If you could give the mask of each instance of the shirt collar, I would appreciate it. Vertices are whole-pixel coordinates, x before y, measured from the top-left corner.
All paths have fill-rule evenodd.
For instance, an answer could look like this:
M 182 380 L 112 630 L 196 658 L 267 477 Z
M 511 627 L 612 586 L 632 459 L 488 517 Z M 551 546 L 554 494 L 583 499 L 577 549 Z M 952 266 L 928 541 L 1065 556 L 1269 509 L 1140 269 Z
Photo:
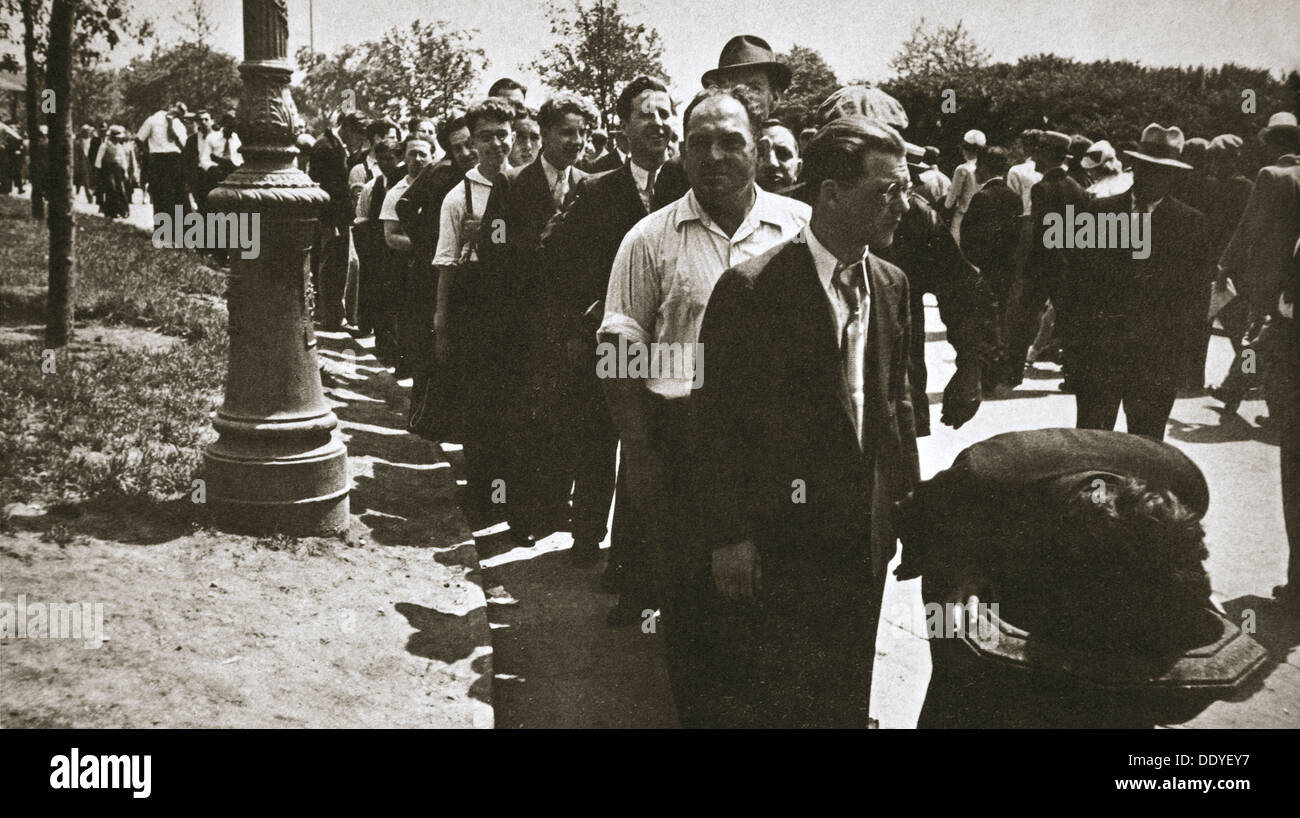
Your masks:
M 754 183 L 755 200 L 741 225 L 764 223 L 780 227 L 784 224 L 783 213 L 779 206 L 778 195 L 765 192 Z M 699 203 L 694 190 L 692 189 L 677 202 L 674 217 L 674 226 L 679 229 L 683 223 L 690 221 L 699 221 L 706 226 L 711 225 L 712 221 Z M 745 235 L 739 228 L 734 238 Z
M 628 162 L 638 191 L 644 191 L 651 172 L 641 167 L 634 162 Z
M 840 264 L 839 260 L 817 239 L 810 224 L 803 228 L 802 234 L 813 258 L 818 277 L 823 287 L 828 293 L 832 292 L 832 277 Z M 863 262 L 866 262 L 869 252 L 868 248 L 864 247 L 863 256 Z
M 1005 184 L 1005 178 L 1002 176 L 999 176 L 988 179 L 981 187 L 981 190 L 988 187 L 996 182 Z
M 539 160 L 542 164 L 543 169 L 550 187 L 554 188 L 563 174 L 567 176 L 568 169 L 561 170 L 550 163 L 544 155 L 539 155 Z
M 472 182 L 490 187 L 492 186 L 492 182 L 485 177 L 479 170 L 476 164 L 465 174 L 465 178 L 469 178 Z

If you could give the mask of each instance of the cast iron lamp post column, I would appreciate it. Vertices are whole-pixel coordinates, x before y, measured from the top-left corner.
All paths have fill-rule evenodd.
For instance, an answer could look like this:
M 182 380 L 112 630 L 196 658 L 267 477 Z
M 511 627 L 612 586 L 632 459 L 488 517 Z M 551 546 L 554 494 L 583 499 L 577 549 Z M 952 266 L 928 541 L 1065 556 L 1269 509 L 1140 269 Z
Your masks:
M 283 0 L 243 0 L 245 58 L 239 67 L 244 84 L 237 123 L 245 162 L 208 195 L 212 211 L 238 214 L 261 232 L 257 257 L 246 259 L 232 248 L 228 293 L 230 351 L 224 402 L 212 422 L 220 438 L 205 451 L 206 494 L 217 525 L 224 530 L 250 533 L 329 534 L 345 530 L 349 516 L 347 452 L 336 430 L 337 420 L 324 396 L 317 369 L 309 249 L 320 210 L 330 197 L 295 165 L 295 108 L 289 89 L 292 67 L 287 60 L 288 16 Z

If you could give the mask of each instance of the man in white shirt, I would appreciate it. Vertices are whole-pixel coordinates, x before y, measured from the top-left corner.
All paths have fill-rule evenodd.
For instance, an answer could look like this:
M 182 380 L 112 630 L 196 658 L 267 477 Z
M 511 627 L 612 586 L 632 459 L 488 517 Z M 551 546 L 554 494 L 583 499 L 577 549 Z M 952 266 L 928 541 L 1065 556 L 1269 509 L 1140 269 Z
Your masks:
M 1009 188 L 1021 196 L 1023 205 L 1022 216 L 1029 216 L 1031 212 L 1030 190 L 1042 179 L 1042 173 L 1037 170 L 1034 158 L 1038 151 L 1038 142 L 1043 132 L 1038 129 L 1029 129 L 1021 133 L 1021 143 L 1027 155 L 1024 161 L 1011 167 L 1007 173 L 1006 183 Z
M 986 145 L 986 136 L 980 130 L 970 130 L 963 137 L 962 150 L 965 162 L 956 168 L 953 176 L 952 185 L 944 202 L 944 207 L 952 211 L 950 228 L 954 238 L 960 243 L 960 225 L 971 199 L 980 187 L 975 178 L 975 166 L 979 155 Z
M 145 120 L 137 132 L 137 138 L 145 144 L 147 169 L 150 185 L 149 189 L 155 217 L 164 212 L 169 219 L 175 218 L 174 209 L 180 204 L 183 213 L 190 210 L 185 193 L 185 176 L 182 155 L 187 136 L 184 120 L 187 112 L 186 104 L 178 101 L 170 109 L 157 111 Z
M 466 465 L 465 510 L 473 517 L 503 506 L 513 541 L 522 546 L 534 542 L 528 525 L 514 517 L 515 486 L 505 484 L 512 477 L 509 446 L 501 433 L 503 381 L 499 354 L 503 336 L 516 328 L 504 324 L 501 311 L 502 283 L 488 276 L 479 261 L 479 248 L 487 242 L 502 242 L 505 238 L 499 226 L 487 223 L 483 217 L 495 184 L 509 168 L 516 107 L 505 99 L 490 97 L 471 106 L 464 116 L 478 162 L 442 200 L 438 241 L 432 264 L 437 272 L 437 296 L 433 318 L 435 358 L 450 388 L 459 390 L 461 429 Z
M 698 94 L 684 114 L 683 164 L 691 186 L 686 196 L 640 220 L 623 239 L 611 272 L 599 336 L 606 351 L 618 350 L 615 370 L 605 367 L 605 390 L 628 468 L 629 499 L 641 509 L 649 539 L 659 552 L 661 601 L 668 642 L 669 671 L 683 724 L 699 720 L 700 679 L 687 612 L 674 627 L 675 612 L 691 602 L 680 595 L 676 580 L 693 572 L 690 531 L 678 529 L 689 493 L 689 397 L 704 371 L 697 343 L 709 295 L 722 272 L 798 235 L 811 214 L 807 204 L 761 190 L 755 183 L 758 141 L 764 116 L 761 99 L 746 86 L 712 87 Z M 650 360 L 649 373 L 634 365 L 634 360 Z

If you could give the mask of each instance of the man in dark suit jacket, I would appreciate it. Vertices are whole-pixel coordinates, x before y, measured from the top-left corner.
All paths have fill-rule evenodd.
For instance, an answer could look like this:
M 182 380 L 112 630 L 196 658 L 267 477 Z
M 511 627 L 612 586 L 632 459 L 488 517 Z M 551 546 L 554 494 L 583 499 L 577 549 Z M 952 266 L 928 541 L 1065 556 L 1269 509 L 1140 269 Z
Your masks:
M 574 367 L 572 397 L 565 413 L 572 431 L 569 444 L 574 476 L 573 501 L 574 547 L 572 561 L 579 566 L 594 564 L 599 557 L 614 489 L 618 437 L 596 374 L 596 334 L 604 314 L 604 299 L 613 262 L 625 234 L 653 208 L 654 184 L 667 156 L 673 103 L 664 83 L 643 75 L 628 83 L 619 95 L 618 112 L 630 146 L 630 161 L 613 171 L 581 180 L 572 207 L 552 221 L 543 237 L 543 269 L 549 278 L 542 288 L 549 313 L 564 334 L 567 356 Z M 620 595 L 619 603 L 606 618 L 612 627 L 639 622 L 643 610 L 655 608 L 650 547 L 632 504 L 621 501 L 616 507 L 606 586 Z M 620 473 L 618 483 L 621 498 L 626 496 L 625 479 Z
M 1018 286 L 1019 294 L 1013 307 L 1007 365 L 1011 386 L 1019 385 L 1023 379 L 1023 369 L 1029 347 L 1039 331 L 1042 309 L 1049 298 L 1056 311 L 1057 335 L 1063 339 L 1071 330 L 1071 306 L 1060 291 L 1060 285 L 1069 271 L 1066 250 L 1046 247 L 1043 240 L 1045 221 L 1050 214 L 1063 218 L 1067 207 L 1072 207 L 1074 212 L 1082 212 L 1088 201 L 1087 193 L 1068 173 L 1066 166 L 1071 137 L 1050 130 L 1040 136 L 1035 155 L 1035 166 L 1044 170 L 1042 179 L 1031 188 L 1031 219 L 1030 244 Z M 1069 377 L 1068 356 L 1063 356 L 1063 367 Z
M 1182 141 L 1181 130 L 1148 126 L 1139 151 L 1126 151 L 1134 160 L 1134 185 L 1131 191 L 1093 201 L 1088 215 L 1097 218 L 1097 238 L 1123 235 L 1127 226 L 1129 241 L 1094 249 L 1078 248 L 1070 251 L 1069 275 L 1063 290 L 1072 307 L 1076 330 L 1066 335 L 1076 378 L 1077 427 L 1113 430 L 1121 402 L 1124 406 L 1129 432 L 1162 440 L 1178 388 L 1192 359 L 1205 316 L 1212 277 L 1203 214 L 1170 195 L 1179 172 L 1191 167 L 1178 160 Z M 1104 225 L 1119 224 L 1115 232 Z
M 706 369 L 697 398 L 697 525 L 704 552 L 693 574 L 679 581 L 695 591 L 696 650 L 705 655 L 716 696 L 715 722 L 729 726 L 868 726 L 871 674 L 886 567 L 897 546 L 890 510 L 920 479 L 907 363 L 911 332 L 907 276 L 867 250 L 888 245 L 907 205 L 908 176 L 902 139 L 892 128 L 858 117 L 843 117 L 823 127 L 806 149 L 804 175 L 814 200 L 811 223 L 799 237 L 726 272 L 713 290 L 700 335 Z
M 584 160 L 578 164 L 579 168 L 586 172 L 594 175 L 617 169 L 625 165 L 629 157 L 627 144 L 629 140 L 624 132 L 615 130 L 607 142 L 607 150 L 591 160 Z
M 315 142 L 311 155 L 309 175 L 331 198 L 321 211 L 318 229 L 318 238 L 312 257 L 313 273 L 316 278 L 317 307 L 319 319 L 325 329 L 339 329 L 344 323 L 344 291 L 347 277 L 350 231 L 355 206 L 348 184 L 348 156 L 361 146 L 365 137 L 364 124 L 358 114 L 350 113 L 340 117 L 338 132 L 327 128 Z
M 575 94 L 564 92 L 553 95 L 538 112 L 543 139 L 541 154 L 531 165 L 506 171 L 494 184 L 482 220 L 487 241 L 478 246 L 483 270 L 503 284 L 506 302 L 499 306 L 513 332 L 504 354 L 508 412 L 502 433 L 510 438 L 513 463 L 508 502 L 516 519 L 538 537 L 569 528 L 567 501 L 572 480 L 563 451 L 562 390 L 567 386 L 560 341 L 546 308 L 545 276 L 540 249 L 542 233 L 551 217 L 571 201 L 578 184 L 588 175 L 574 166 L 584 147 L 587 133 L 599 119 L 592 107 Z
M 991 288 L 996 302 L 995 324 L 999 341 L 998 372 L 986 372 L 986 381 L 990 387 L 1000 383 L 1010 383 L 1012 379 L 1006 371 L 1005 326 L 1008 299 L 1015 276 L 1015 256 L 1020 233 L 1020 220 L 1023 204 L 1022 197 L 1008 186 L 1005 178 L 1009 164 L 1005 149 L 991 146 L 977 159 L 976 180 L 981 186 L 972 199 L 962 224 L 961 249 L 966 258 L 976 265 Z

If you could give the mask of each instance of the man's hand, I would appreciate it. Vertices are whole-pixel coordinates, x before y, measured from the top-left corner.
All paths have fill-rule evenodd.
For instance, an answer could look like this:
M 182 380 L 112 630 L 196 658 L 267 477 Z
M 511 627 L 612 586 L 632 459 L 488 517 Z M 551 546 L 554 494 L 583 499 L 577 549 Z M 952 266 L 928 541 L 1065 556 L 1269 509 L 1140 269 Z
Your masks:
M 714 548 L 712 552 L 712 572 L 715 585 L 720 594 L 729 601 L 735 601 L 752 598 L 756 591 L 762 590 L 762 573 L 759 555 L 756 547 L 752 541 L 746 540 L 735 544 Z
M 941 422 L 955 429 L 959 428 L 976 414 L 982 399 L 982 386 L 979 368 L 974 366 L 959 367 L 945 388 L 942 409 Z

